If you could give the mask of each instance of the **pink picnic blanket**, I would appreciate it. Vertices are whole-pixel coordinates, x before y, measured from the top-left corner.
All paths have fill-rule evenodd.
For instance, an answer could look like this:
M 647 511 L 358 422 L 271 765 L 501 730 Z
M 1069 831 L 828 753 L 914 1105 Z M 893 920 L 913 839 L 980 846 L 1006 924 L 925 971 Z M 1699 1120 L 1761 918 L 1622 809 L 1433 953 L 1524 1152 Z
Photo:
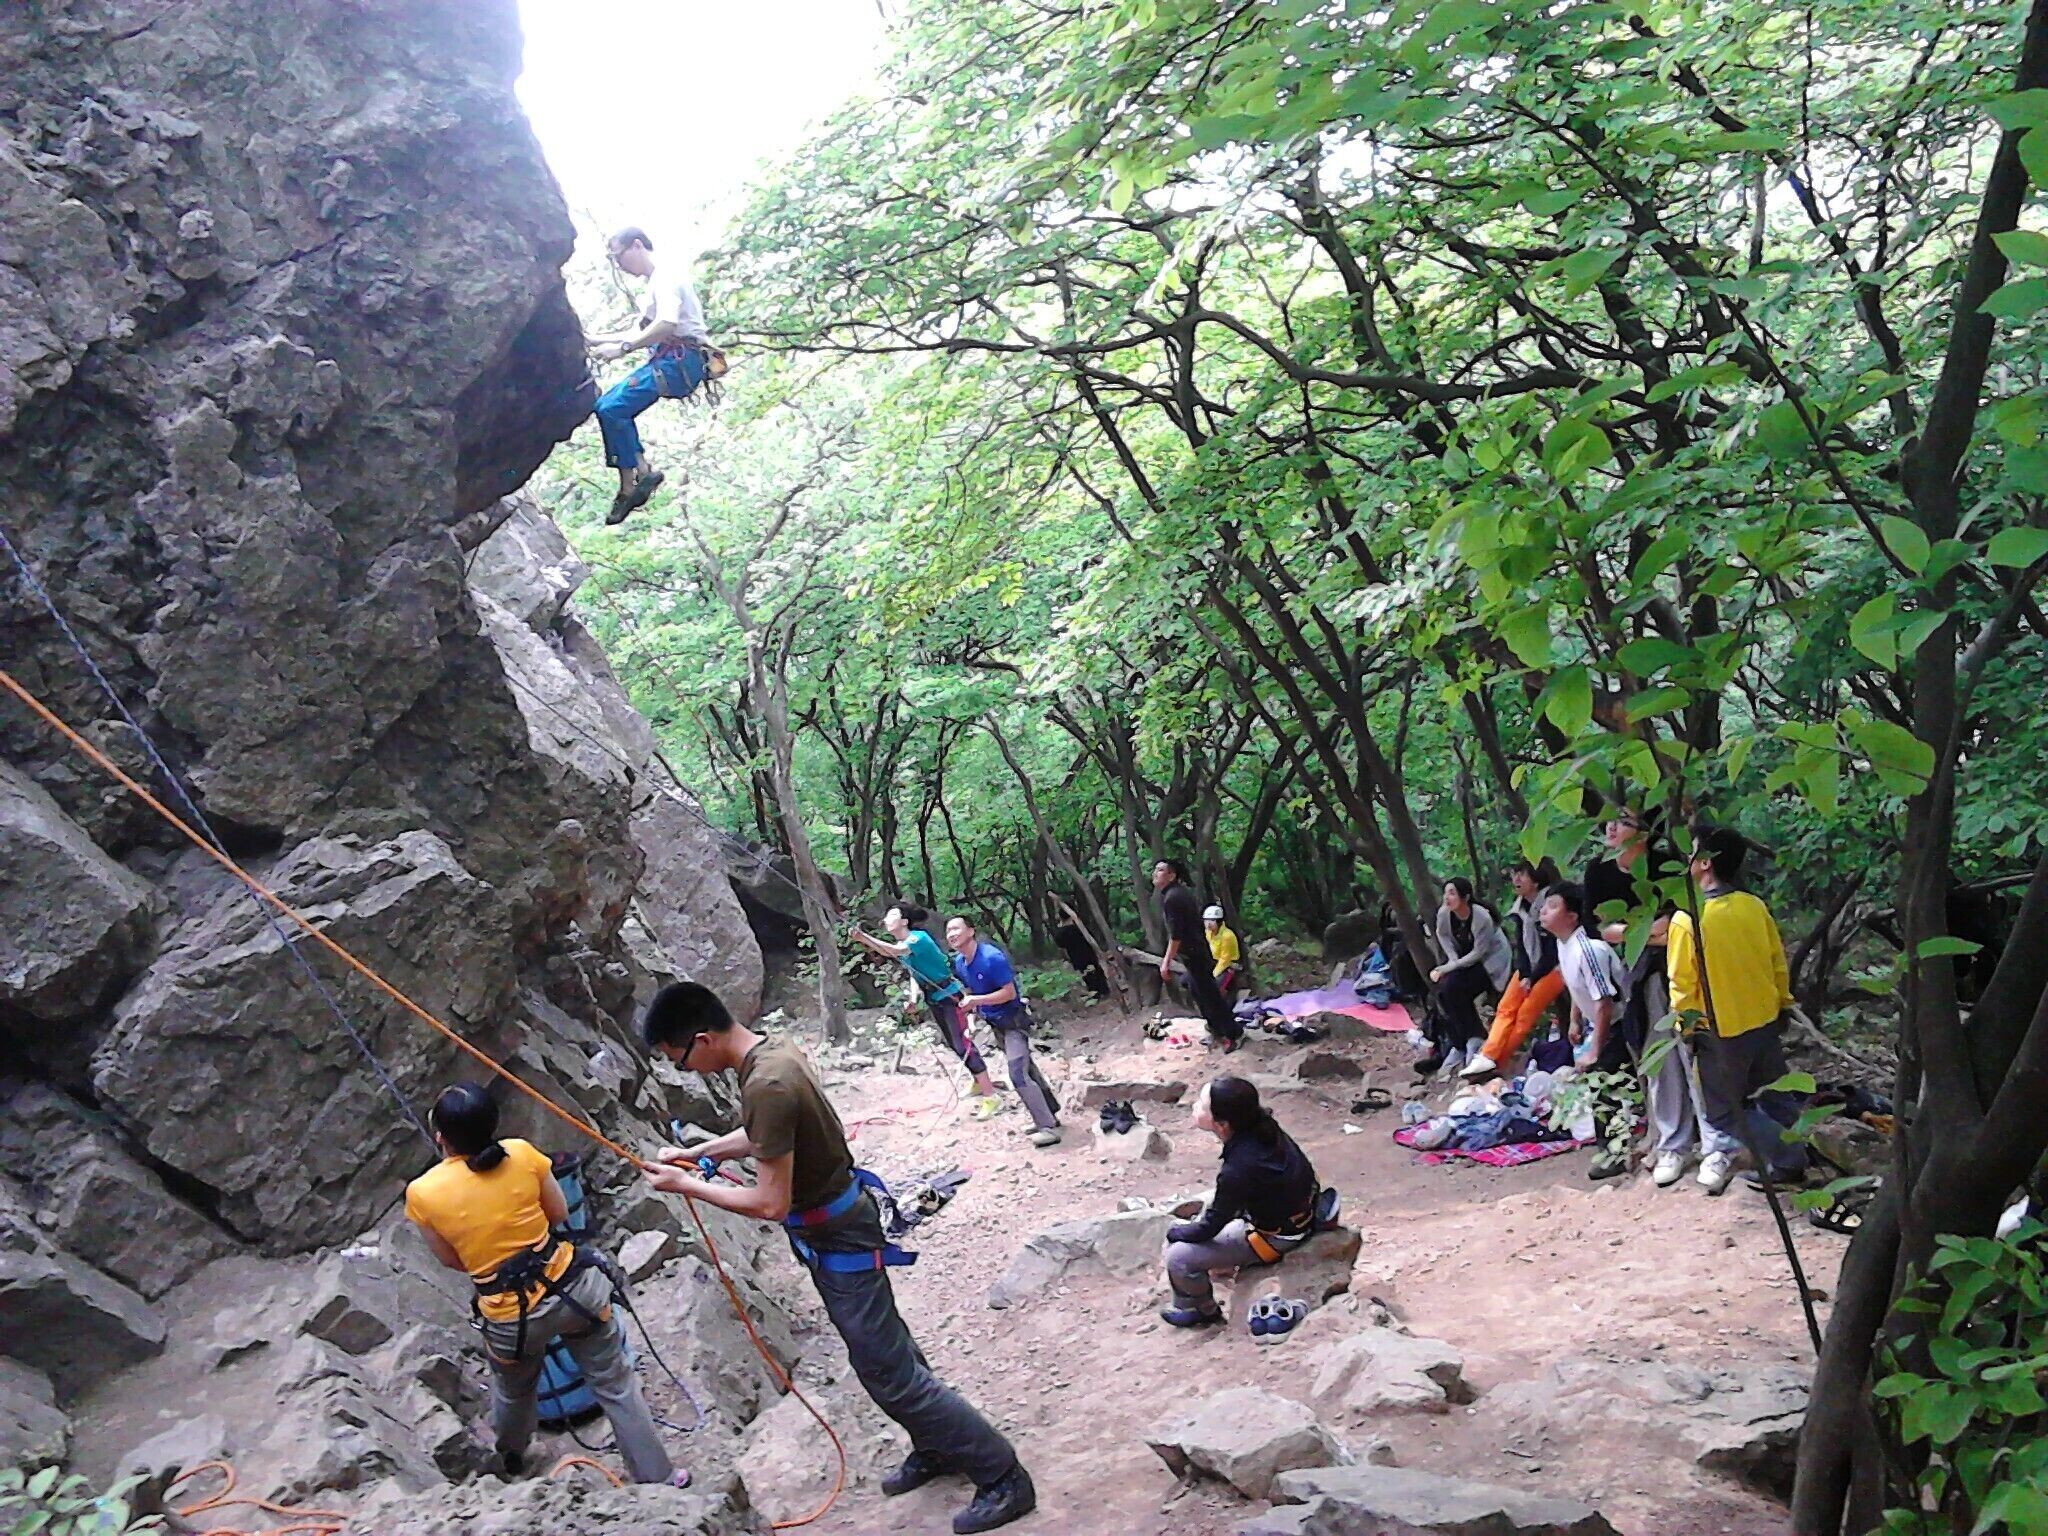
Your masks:
M 1474 1151 L 1451 1149 L 1422 1150 L 1416 1160 L 1427 1165 L 1440 1165 L 1458 1159 L 1473 1161 L 1490 1167 L 1503 1168 L 1517 1166 L 1572 1152 L 1591 1143 L 1574 1138 L 1548 1141 L 1509 1143 Z M 1402 1146 L 1413 1148 L 1418 1126 L 1404 1126 L 1393 1131 L 1393 1139 Z
M 1406 1009 L 1398 1005 L 1381 1007 L 1363 1001 L 1350 984 L 1340 984 L 1319 989 L 1287 993 L 1275 998 L 1263 1000 L 1254 1005 L 1257 1010 L 1274 1012 L 1289 1020 L 1323 1012 L 1340 1014 L 1359 1019 L 1378 1029 L 1389 1032 L 1405 1032 L 1414 1024 Z

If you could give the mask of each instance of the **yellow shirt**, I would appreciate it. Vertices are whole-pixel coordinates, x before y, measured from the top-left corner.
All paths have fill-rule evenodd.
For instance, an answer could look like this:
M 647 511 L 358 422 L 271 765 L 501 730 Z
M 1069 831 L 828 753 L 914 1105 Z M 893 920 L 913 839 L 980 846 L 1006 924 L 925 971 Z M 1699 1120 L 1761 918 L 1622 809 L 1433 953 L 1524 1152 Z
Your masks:
M 1220 976 L 1224 970 L 1239 963 L 1241 955 L 1240 943 L 1233 931 L 1226 925 L 1219 924 L 1216 932 L 1208 937 L 1209 946 L 1215 963 L 1214 974 Z
M 1706 966 L 1703 981 L 1691 914 L 1682 911 L 1673 915 L 1668 928 L 1667 971 L 1671 1005 L 1676 1014 L 1706 1014 L 1706 991 L 1711 987 L 1715 1033 L 1732 1038 L 1770 1023 L 1792 1006 L 1787 958 L 1780 934 L 1766 905 L 1750 892 L 1734 891 L 1706 897 L 1701 903 L 1701 920 L 1705 934 Z
M 451 1245 L 474 1281 L 488 1280 L 507 1259 L 540 1246 L 551 1234 L 540 1196 L 551 1170 L 550 1159 L 525 1140 L 505 1138 L 506 1159 L 485 1173 L 474 1172 L 461 1157 L 450 1157 L 407 1185 L 405 1208 L 409 1219 L 436 1232 Z M 481 1314 L 492 1322 L 517 1320 L 520 1300 L 510 1292 L 478 1297 Z M 562 1242 L 548 1265 L 548 1278 L 558 1280 L 573 1258 L 571 1246 Z M 546 1293 L 537 1285 L 527 1293 L 529 1307 Z

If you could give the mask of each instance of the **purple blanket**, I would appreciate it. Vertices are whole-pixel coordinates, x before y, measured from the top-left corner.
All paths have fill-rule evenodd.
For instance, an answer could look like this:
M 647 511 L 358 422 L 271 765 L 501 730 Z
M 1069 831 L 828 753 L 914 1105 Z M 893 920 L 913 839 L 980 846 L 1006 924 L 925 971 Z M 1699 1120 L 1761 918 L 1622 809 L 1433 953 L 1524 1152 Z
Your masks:
M 1290 1020 L 1324 1012 L 1340 1014 L 1359 1019 L 1379 1029 L 1390 1032 L 1405 1032 L 1414 1023 L 1406 1009 L 1398 1005 L 1381 1007 L 1364 1002 L 1349 983 L 1341 983 L 1335 986 L 1289 993 L 1251 1005 L 1253 1011 L 1270 1011 Z

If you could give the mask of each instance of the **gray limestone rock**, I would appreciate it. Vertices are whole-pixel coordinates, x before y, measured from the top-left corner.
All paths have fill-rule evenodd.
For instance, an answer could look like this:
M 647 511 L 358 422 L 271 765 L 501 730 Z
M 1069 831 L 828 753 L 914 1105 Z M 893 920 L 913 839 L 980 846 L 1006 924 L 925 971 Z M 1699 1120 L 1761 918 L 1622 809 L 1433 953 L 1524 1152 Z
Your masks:
M 152 893 L 149 885 L 107 856 L 37 783 L 6 761 L 0 759 L 0 1024 L 16 1013 L 43 1024 L 73 1024 L 92 1015 L 139 968 L 151 938 Z M 23 1029 L 18 1038 L 41 1032 Z
M 540 635 L 554 631 L 573 595 L 590 573 L 576 556 L 558 526 L 525 492 L 507 498 L 508 514 L 492 534 L 468 553 L 467 579 L 472 591 L 483 592 Z
M 1449 1478 L 1417 1470 L 1371 1465 L 1284 1471 L 1271 1484 L 1276 1507 L 1237 1526 L 1238 1536 L 1443 1536 L 1618 1536 L 1611 1524 L 1595 1510 L 1569 1500 Z
M 64 1402 L 123 1367 L 159 1353 L 164 1345 L 166 1324 L 155 1308 L 136 1293 L 74 1259 L 60 1254 L 0 1250 L 0 1353 L 45 1373 Z
M 139 1478 L 131 1500 L 139 1513 L 155 1513 L 163 1510 L 167 1488 L 186 1472 L 212 1461 L 227 1460 L 231 1453 L 227 1424 L 221 1415 L 206 1412 L 164 1430 L 121 1455 L 115 1472 L 119 1479 Z
M 1004 1272 L 991 1287 L 987 1297 L 991 1308 L 1004 1309 L 1045 1292 L 1070 1275 L 1102 1274 L 1128 1276 L 1158 1270 L 1163 1261 L 1164 1234 L 1175 1218 L 1171 1209 L 1149 1207 L 1055 1225 L 1029 1238 Z
M 1457 1350 L 1440 1340 L 1422 1338 L 1388 1329 L 1369 1329 L 1340 1339 L 1323 1350 L 1312 1390 L 1317 1399 L 1354 1412 L 1415 1411 L 1446 1412 L 1451 1405 L 1471 1401 L 1473 1394 L 1462 1375 L 1463 1361 Z
M 1229 1312 L 1232 1326 L 1243 1327 L 1251 1304 L 1261 1297 L 1305 1300 L 1313 1310 L 1348 1292 L 1363 1240 L 1357 1231 L 1342 1226 L 1314 1234 L 1306 1243 L 1288 1253 L 1279 1265 L 1240 1270 L 1232 1290 Z
M 18 1084 L 10 1090 L 0 1085 L 0 1161 L 20 1176 L 35 1197 L 37 1223 L 53 1242 L 153 1299 L 237 1245 L 206 1215 L 169 1192 L 156 1175 L 129 1156 L 102 1118 L 45 1084 Z
M 669 1233 L 658 1229 L 635 1233 L 626 1238 L 619 1251 L 619 1263 L 629 1280 L 638 1282 L 654 1274 L 675 1250 L 675 1238 Z
M 827 1445 L 822 1452 L 816 1422 L 797 1397 L 785 1395 L 764 1410 L 747 1428 L 735 1467 L 756 1507 L 771 1520 L 797 1519 L 818 1506 L 829 1491 L 837 1464 Z M 859 1385 L 835 1339 L 808 1358 L 794 1375 L 799 1390 L 832 1424 L 846 1446 L 848 1492 L 857 1497 L 898 1465 L 909 1448 L 903 1435 Z
M 1298 1469 L 1346 1466 L 1350 1455 L 1304 1404 L 1260 1388 L 1242 1386 L 1211 1395 L 1155 1424 L 1145 1432 L 1146 1442 L 1174 1474 L 1188 1479 L 1200 1474 L 1224 1480 L 1252 1500 L 1268 1498 L 1276 1476 Z
M 420 1140 L 250 903 L 228 892 L 202 919 L 186 926 L 123 1002 L 93 1061 L 97 1094 L 155 1157 L 217 1191 L 221 1215 L 247 1239 L 283 1252 L 346 1239 L 372 1221 L 425 1161 Z M 511 983 L 510 919 L 498 894 L 463 868 L 441 840 L 417 831 L 377 845 L 324 837 L 301 845 L 272 871 L 273 888 L 422 1006 L 485 1047 L 505 1048 L 495 1029 Z M 360 1032 L 411 1103 L 423 1106 L 456 1071 L 456 1049 L 356 979 L 340 982 L 335 960 L 307 944 Z
M 721 836 L 706 823 L 697 804 L 658 763 L 650 763 L 638 788 L 631 833 L 647 859 L 634 904 L 635 914 L 659 955 L 647 968 L 665 965 L 669 973 L 650 978 L 657 984 L 670 978 L 696 980 L 712 988 L 743 1023 L 759 1014 L 765 974 L 760 946 L 720 859 Z
M 504 1485 L 488 1479 L 438 1490 L 424 1496 L 388 1497 L 356 1511 L 357 1521 L 382 1536 L 554 1536 L 558 1533 L 587 1532 L 618 1536 L 770 1536 L 767 1520 L 748 1507 L 745 1490 L 736 1476 L 705 1480 L 703 1486 L 680 1490 L 661 1485 L 613 1487 L 587 1475 L 560 1479 L 536 1478 Z
M 1098 1122 L 1090 1128 L 1094 1151 L 1112 1160 L 1125 1162 L 1164 1161 L 1170 1157 L 1171 1145 L 1169 1138 L 1158 1128 L 1142 1122 L 1128 1132 L 1105 1131 Z
M 21 1466 L 31 1470 L 62 1462 L 68 1449 L 70 1425 L 67 1415 L 56 1406 L 55 1391 L 47 1375 L 19 1362 L 0 1357 L 0 1466 Z
M 1113 1101 L 1152 1102 L 1164 1104 L 1177 1104 L 1187 1093 L 1188 1085 L 1185 1081 L 1168 1079 L 1122 1079 L 1113 1081 L 1089 1083 L 1083 1089 L 1081 1103 L 1082 1109 L 1094 1109 Z

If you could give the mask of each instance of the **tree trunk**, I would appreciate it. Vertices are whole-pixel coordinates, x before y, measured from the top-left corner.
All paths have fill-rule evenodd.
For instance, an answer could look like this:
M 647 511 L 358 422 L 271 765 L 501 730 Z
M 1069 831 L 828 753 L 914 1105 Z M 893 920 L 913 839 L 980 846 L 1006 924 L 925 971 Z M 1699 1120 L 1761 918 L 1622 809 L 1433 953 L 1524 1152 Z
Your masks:
M 770 777 L 776 808 L 796 873 L 806 920 L 814 941 L 818 962 L 818 994 L 825 1035 L 830 1042 L 844 1043 L 851 1037 L 845 1011 L 847 993 L 839 956 L 836 907 L 814 857 L 793 782 L 794 743 L 780 680 L 770 670 L 760 634 L 748 632 L 748 662 L 770 747 Z

